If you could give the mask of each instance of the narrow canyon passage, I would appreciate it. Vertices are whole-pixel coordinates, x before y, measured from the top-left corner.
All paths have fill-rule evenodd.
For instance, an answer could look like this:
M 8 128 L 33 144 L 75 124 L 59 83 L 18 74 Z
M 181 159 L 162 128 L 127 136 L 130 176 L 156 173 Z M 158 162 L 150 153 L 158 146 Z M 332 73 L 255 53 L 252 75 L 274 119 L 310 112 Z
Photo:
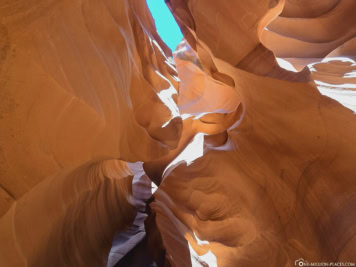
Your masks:
M 0 267 L 92 267 L 208 266 L 213 267 L 356 266 L 356 29 L 355 0 L 203 0 L 0 0 Z

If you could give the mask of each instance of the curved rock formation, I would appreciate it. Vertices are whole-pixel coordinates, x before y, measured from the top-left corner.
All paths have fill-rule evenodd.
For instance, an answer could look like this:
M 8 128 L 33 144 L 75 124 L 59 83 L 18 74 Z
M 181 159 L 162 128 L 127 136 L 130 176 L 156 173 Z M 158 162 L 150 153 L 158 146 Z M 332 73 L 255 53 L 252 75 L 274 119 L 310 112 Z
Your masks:
M 143 204 L 137 205 L 139 191 L 135 191 L 134 171 L 129 166 L 131 162 L 143 162 L 141 172 L 159 186 L 149 202 L 145 244 L 158 266 L 238 266 L 242 267 L 267 266 L 292 266 L 301 258 L 309 262 L 356 262 L 356 215 L 355 210 L 356 178 L 356 123 L 353 98 L 355 87 L 355 0 L 316 0 L 312 1 L 274 0 L 231 1 L 166 0 L 185 37 L 173 54 L 157 34 L 154 23 L 144 0 L 0 1 L 0 214 L 0 266 L 74 266 L 106 266 L 114 233 L 123 233 L 132 226 L 137 212 L 143 213 Z
M 262 42 L 270 49 L 274 52 L 277 57 L 288 58 L 322 58 L 328 55 L 330 52 L 351 39 L 356 36 L 356 19 L 354 15 L 354 11 L 356 7 L 355 1 L 349 0 L 342 0 L 338 1 L 307 1 L 298 1 L 298 5 L 293 1 L 286 1 L 287 17 L 282 14 L 269 24 L 262 34 Z M 316 5 L 325 5 L 321 14 L 314 13 L 310 7 Z
M 34 1 L 0 1 L 1 31 L 0 92 L 0 182 L 1 186 L 0 211 L 2 216 L 0 231 L 0 266 L 100 266 L 105 264 L 115 230 L 121 230 L 133 220 L 135 211 L 126 199 L 130 199 L 130 172 L 125 171 L 126 161 L 148 161 L 167 154 L 169 149 L 177 145 L 182 129 L 182 120 L 177 117 L 174 96 L 177 85 L 176 71 L 167 59 L 170 51 L 161 40 L 155 30 L 153 21 L 144 1 Z M 121 159 L 120 167 L 103 167 L 106 161 Z

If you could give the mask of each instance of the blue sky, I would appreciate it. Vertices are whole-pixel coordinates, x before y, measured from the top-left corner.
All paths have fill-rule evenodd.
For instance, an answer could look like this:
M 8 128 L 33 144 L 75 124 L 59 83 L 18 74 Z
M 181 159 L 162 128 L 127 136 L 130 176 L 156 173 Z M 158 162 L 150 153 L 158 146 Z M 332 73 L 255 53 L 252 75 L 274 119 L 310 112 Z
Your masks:
M 168 46 L 171 50 L 175 50 L 176 47 L 181 40 L 183 36 L 179 28 L 170 11 L 163 0 L 147 0 L 147 4 L 155 21 L 156 27 L 159 34 L 163 40 Z

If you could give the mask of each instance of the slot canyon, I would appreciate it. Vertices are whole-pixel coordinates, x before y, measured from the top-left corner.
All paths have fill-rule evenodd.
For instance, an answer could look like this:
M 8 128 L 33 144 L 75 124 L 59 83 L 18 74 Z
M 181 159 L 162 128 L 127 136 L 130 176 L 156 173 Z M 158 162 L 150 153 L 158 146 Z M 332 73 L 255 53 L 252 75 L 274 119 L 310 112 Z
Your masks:
M 160 35 L 146 0 L 0 0 L 0 267 L 281 267 L 304 266 L 356 266 L 356 0 L 159 0 L 168 7 L 183 36 L 176 48 L 170 48 Z

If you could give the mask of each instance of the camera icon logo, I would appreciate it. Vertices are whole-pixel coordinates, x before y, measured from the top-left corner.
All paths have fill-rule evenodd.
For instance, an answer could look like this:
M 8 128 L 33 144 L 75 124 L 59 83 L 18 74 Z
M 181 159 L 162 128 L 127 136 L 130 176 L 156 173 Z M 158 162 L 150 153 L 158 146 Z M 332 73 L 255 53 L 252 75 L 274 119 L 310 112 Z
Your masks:
M 307 266 L 307 262 L 303 259 L 301 258 L 295 261 L 295 266 L 301 266 L 299 267 L 306 266 Z

